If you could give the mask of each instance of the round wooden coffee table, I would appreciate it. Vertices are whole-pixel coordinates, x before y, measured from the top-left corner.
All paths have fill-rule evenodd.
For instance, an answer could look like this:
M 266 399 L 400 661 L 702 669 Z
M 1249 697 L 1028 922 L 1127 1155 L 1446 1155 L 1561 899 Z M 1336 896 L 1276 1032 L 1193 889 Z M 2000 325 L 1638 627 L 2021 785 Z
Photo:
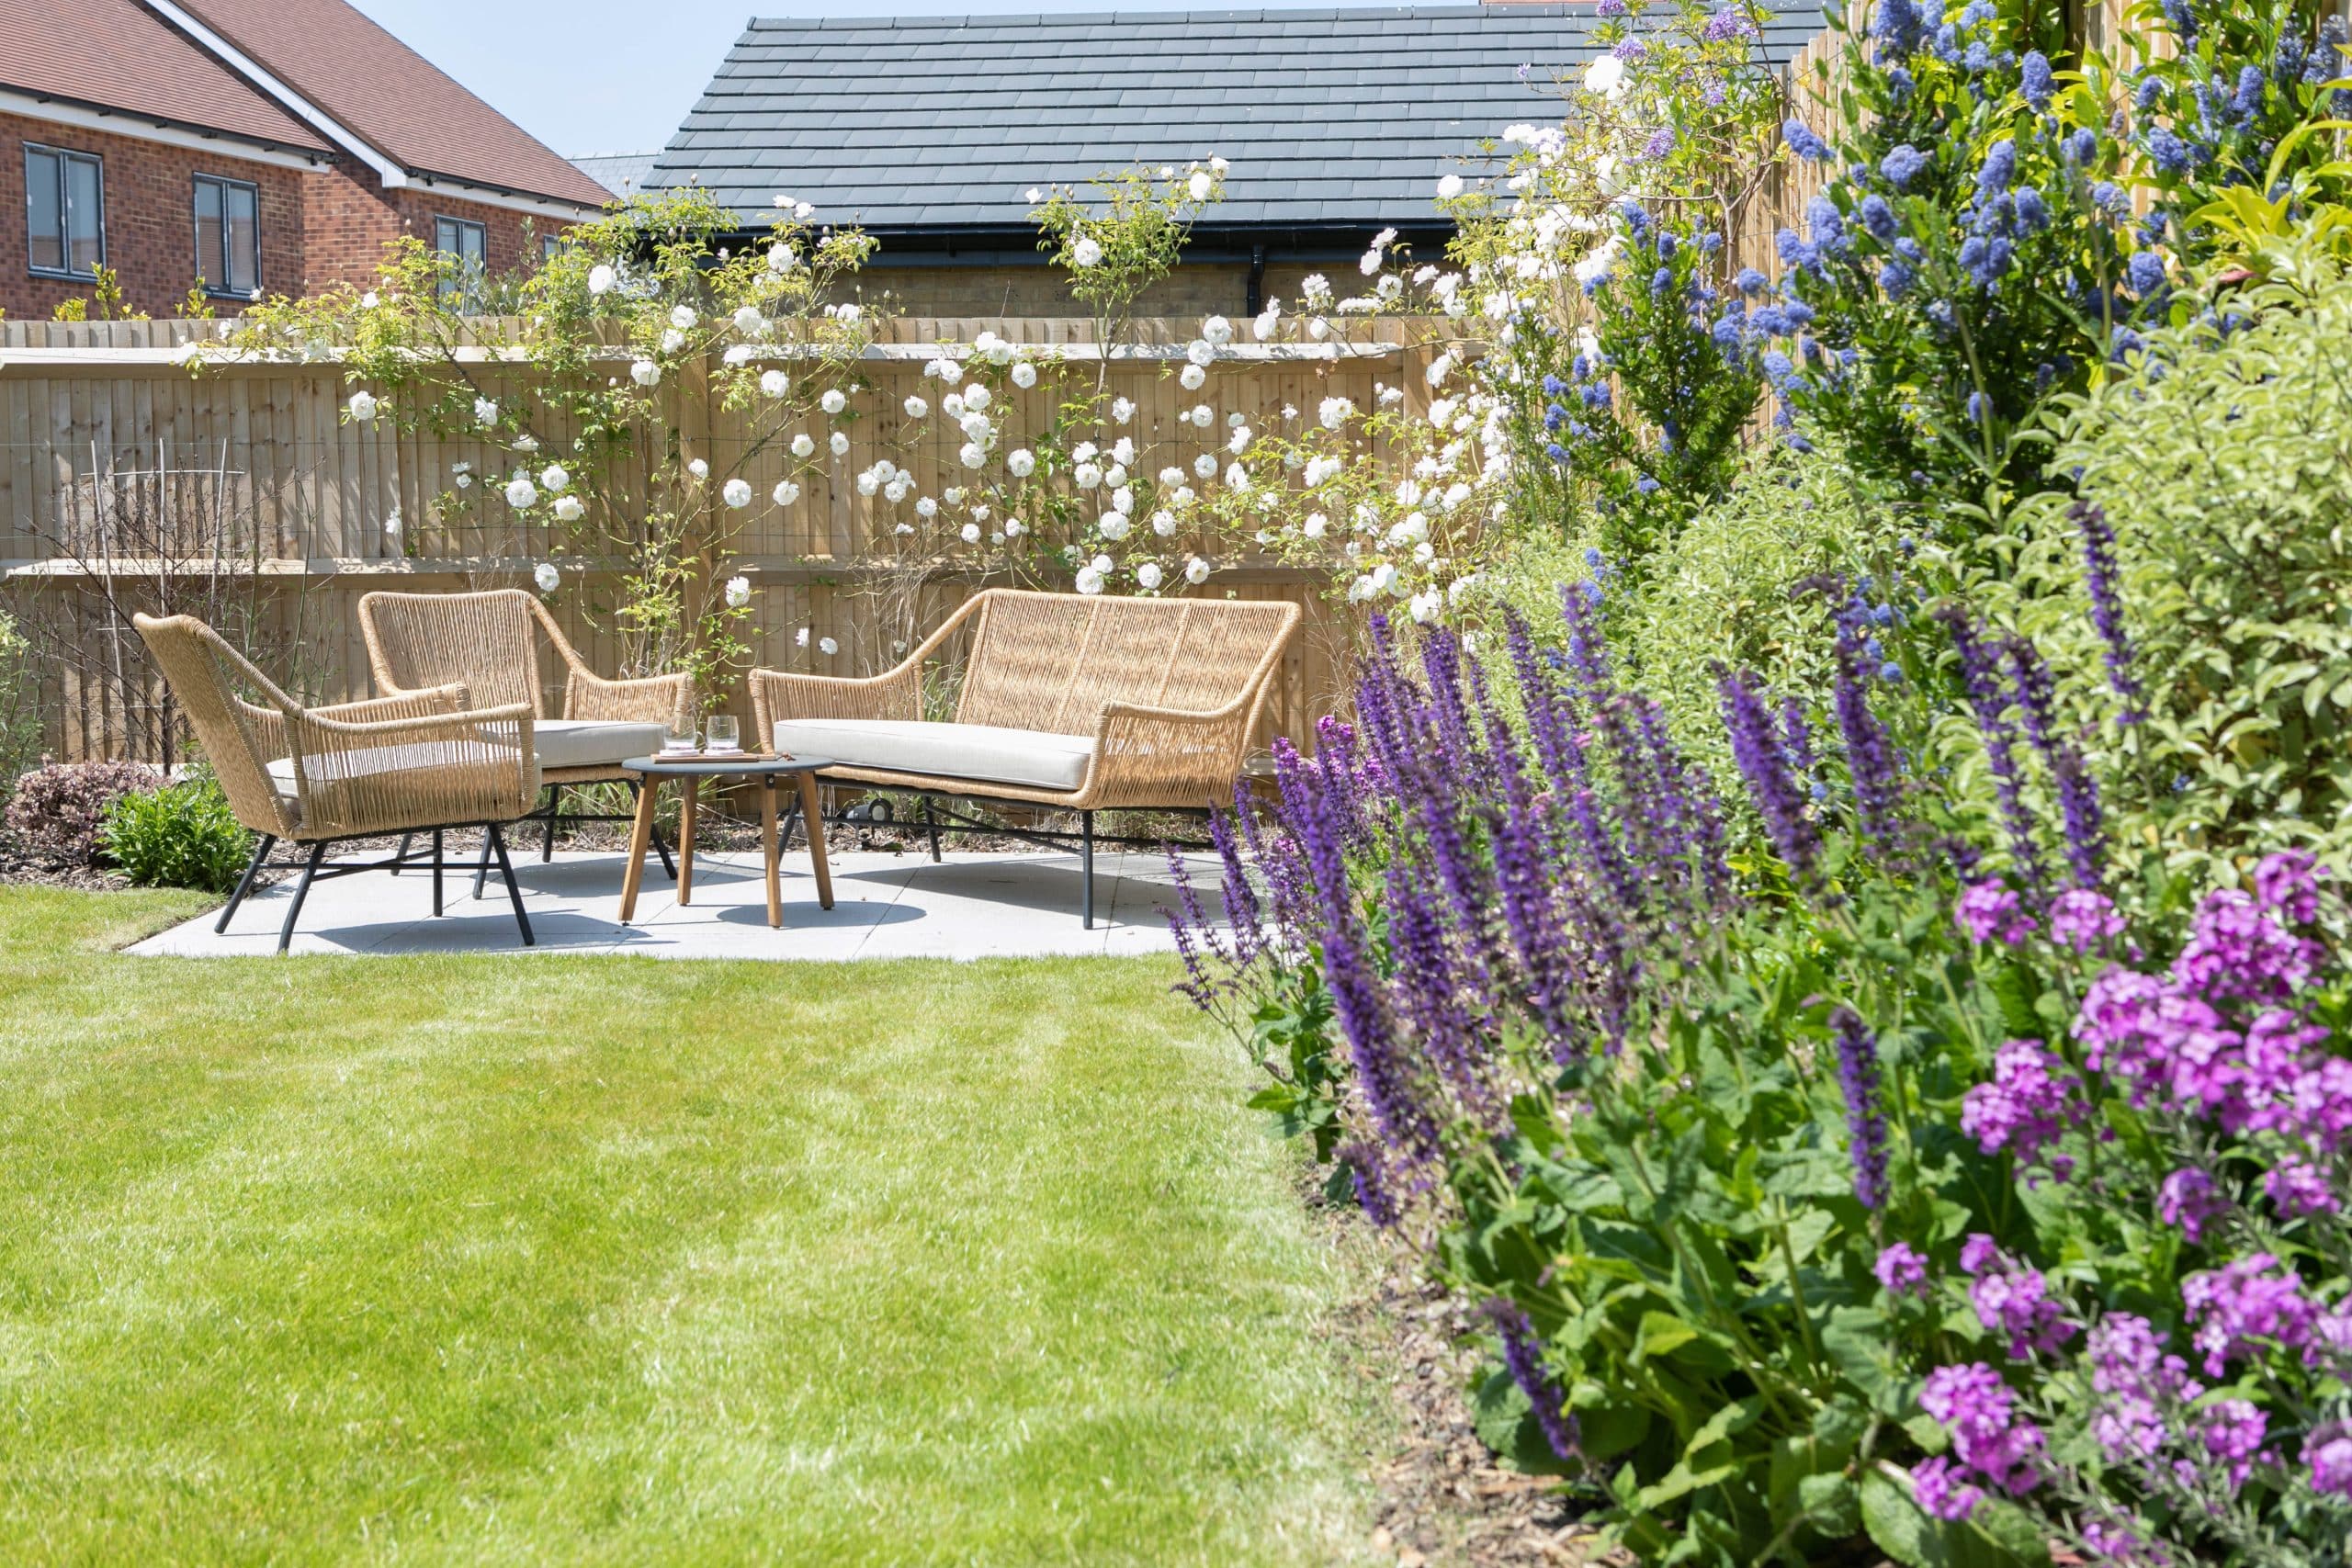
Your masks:
M 806 818 L 820 907 L 831 909 L 833 899 L 815 775 L 819 770 L 835 765 L 831 760 L 801 756 L 697 753 L 675 757 L 646 756 L 623 761 L 623 769 L 641 778 L 620 908 L 621 923 L 632 923 L 646 855 L 654 824 L 660 784 L 669 779 L 687 782 L 682 799 L 681 840 L 677 869 L 677 901 L 682 907 L 690 904 L 698 784 L 705 778 L 747 777 L 759 782 L 768 925 L 781 926 L 779 860 L 781 840 L 789 835 L 790 814 Z M 798 793 L 780 836 L 778 829 L 778 780 L 797 775 Z

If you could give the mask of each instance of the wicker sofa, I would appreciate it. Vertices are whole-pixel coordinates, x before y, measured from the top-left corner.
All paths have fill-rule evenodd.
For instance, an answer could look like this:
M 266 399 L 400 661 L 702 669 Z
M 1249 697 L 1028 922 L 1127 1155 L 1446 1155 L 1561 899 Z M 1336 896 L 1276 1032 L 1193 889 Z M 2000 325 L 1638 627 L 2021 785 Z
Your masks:
M 1110 808 L 1199 809 L 1228 802 L 1264 712 L 1274 673 L 1302 616 L 1291 603 L 1097 597 L 989 588 L 973 596 L 897 667 L 874 678 L 848 679 L 758 669 L 749 682 L 762 743 L 793 753 L 837 759 L 824 779 L 911 793 L 923 799 L 928 820 L 933 800 L 992 800 L 1075 811 L 1080 818 L 1081 919 L 1092 927 L 1094 813 Z M 925 667 L 960 634 L 966 646 L 953 720 L 926 721 L 922 705 Z

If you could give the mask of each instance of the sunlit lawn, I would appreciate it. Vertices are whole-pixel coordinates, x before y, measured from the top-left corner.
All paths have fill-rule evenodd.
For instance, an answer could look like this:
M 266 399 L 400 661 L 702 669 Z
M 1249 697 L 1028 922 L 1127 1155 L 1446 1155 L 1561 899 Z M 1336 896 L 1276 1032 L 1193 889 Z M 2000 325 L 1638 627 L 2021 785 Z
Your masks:
M 1246 1067 L 1170 996 L 1162 961 L 784 965 L 529 957 L 181 961 L 124 959 L 105 950 L 197 908 L 183 897 L 4 890 L 0 906 L 0 1561 L 1227 1562 L 1345 1558 L 1366 1528 L 1356 1481 L 1370 1401 L 1345 1371 L 1322 1315 L 1350 1285 L 1293 1196 L 1284 1154 L 1238 1104 Z

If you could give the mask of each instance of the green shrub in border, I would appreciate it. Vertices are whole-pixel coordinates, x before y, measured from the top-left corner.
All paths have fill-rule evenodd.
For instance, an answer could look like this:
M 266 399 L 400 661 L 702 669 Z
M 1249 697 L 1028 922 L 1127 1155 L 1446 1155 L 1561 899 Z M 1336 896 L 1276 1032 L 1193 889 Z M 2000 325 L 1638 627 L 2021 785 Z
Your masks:
M 134 884 L 226 893 L 234 886 L 253 850 L 253 835 L 236 820 L 218 781 L 209 770 L 199 770 L 183 780 L 153 792 L 122 795 L 108 809 L 101 838 L 107 853 Z

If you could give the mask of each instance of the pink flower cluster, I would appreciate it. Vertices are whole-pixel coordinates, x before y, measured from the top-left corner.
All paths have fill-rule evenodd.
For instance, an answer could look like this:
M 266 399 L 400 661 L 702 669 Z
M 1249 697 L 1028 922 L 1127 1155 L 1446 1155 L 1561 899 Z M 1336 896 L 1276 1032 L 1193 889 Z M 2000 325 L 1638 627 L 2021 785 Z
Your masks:
M 2078 1078 L 2039 1040 L 2011 1040 L 1997 1050 L 1993 1080 L 1972 1088 L 1964 1097 L 1961 1120 L 1962 1131 L 1978 1141 L 1980 1149 L 1987 1155 L 2008 1149 L 2019 1162 L 2029 1164 L 2071 1123 L 2079 1122 L 2086 1113 Z M 2062 1180 L 2071 1174 L 2072 1160 L 2061 1156 L 2050 1163 Z
M 2212 1122 L 2233 1134 L 2273 1131 L 2330 1154 L 2345 1146 L 2352 1130 L 2352 1063 L 2322 1049 L 2330 1032 L 2288 1004 L 2315 977 L 2325 951 L 2318 941 L 2297 931 L 2317 908 L 2317 870 L 2306 855 L 2284 853 L 2267 858 L 2256 872 L 2255 895 L 2227 889 L 2209 895 L 2196 912 L 2189 942 L 2165 975 L 2147 975 L 2115 966 L 2093 982 L 2078 1013 L 2075 1029 L 2092 1068 L 2113 1073 L 2130 1086 L 2134 1103 L 2158 1102 Z M 2301 1213 L 2315 1207 L 2308 1181 L 2284 1183 Z
M 1983 1498 L 1988 1486 L 2010 1495 L 2020 1495 L 2039 1486 L 2045 1437 L 2034 1422 L 2016 1416 L 2012 1393 L 1993 1368 L 1982 1362 L 1937 1369 L 1928 1376 L 1920 1394 L 1921 1407 L 1945 1429 L 1952 1441 L 1952 1457 L 1928 1460 L 1913 1469 L 1914 1486 L 1921 1507 L 1934 1517 L 1964 1519 Z
M 2025 911 L 2019 896 L 1997 881 L 1985 881 L 1970 886 L 1961 894 L 1954 909 L 1955 924 L 1977 944 L 1996 942 L 2012 947 L 2019 945 L 2039 927 L 2034 918 Z
M 2117 1313 L 2103 1318 L 2091 1331 L 2086 1344 L 2093 1389 L 2102 1397 L 2092 1419 L 2092 1434 L 2110 1461 L 2153 1459 L 2171 1438 L 2165 1410 L 2201 1395 L 2204 1387 L 2191 1378 L 2184 1359 L 2163 1351 L 2166 1336 L 2137 1314 Z
M 2204 1353 L 2203 1369 L 2209 1375 L 2221 1376 L 2231 1360 L 2261 1354 L 2264 1340 L 2311 1356 L 2321 1309 L 2303 1292 L 2300 1279 L 2269 1253 L 2256 1253 L 2219 1269 L 2189 1275 L 2182 1283 L 2183 1301 L 2195 1329 L 2194 1345 Z
M 1963 1244 L 1960 1260 L 1962 1270 L 1973 1277 L 1969 1291 L 1971 1304 L 1986 1331 L 2008 1334 L 2007 1355 L 2019 1359 L 2030 1353 L 2056 1350 L 2077 1331 L 2075 1325 L 2065 1320 L 2062 1303 L 2049 1295 L 2045 1278 L 2039 1270 L 2018 1265 L 2000 1254 L 1989 1235 L 1972 1234 Z

